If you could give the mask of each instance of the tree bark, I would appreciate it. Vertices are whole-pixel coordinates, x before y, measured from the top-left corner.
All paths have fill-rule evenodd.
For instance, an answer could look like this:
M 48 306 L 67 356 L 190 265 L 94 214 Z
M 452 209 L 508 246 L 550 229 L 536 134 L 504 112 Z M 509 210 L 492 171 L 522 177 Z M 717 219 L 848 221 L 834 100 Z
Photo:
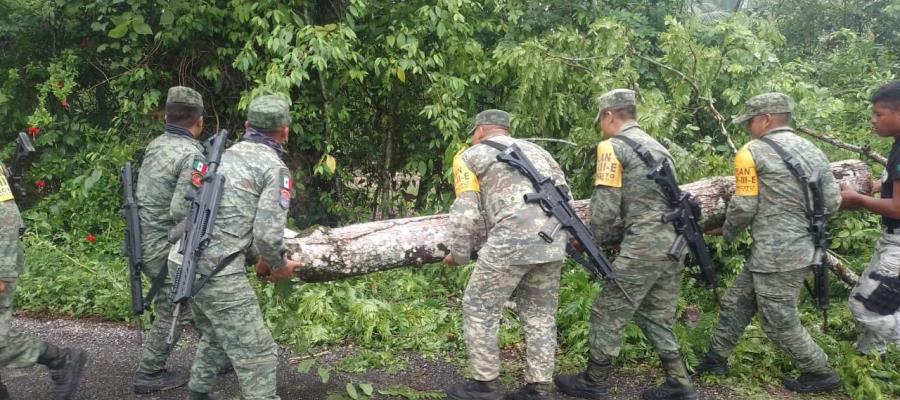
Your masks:
M 296 271 L 295 278 L 307 282 L 319 282 L 337 280 L 359 275 L 402 267 L 419 267 L 426 264 L 438 262 L 447 254 L 450 237 L 450 226 L 448 213 L 410 218 L 395 219 L 349 225 L 338 228 L 315 227 L 300 233 L 285 231 L 285 242 L 291 258 L 302 263 L 304 267 Z M 720 227 L 724 221 L 726 204 L 734 193 L 734 178 L 718 176 L 708 178 L 683 186 L 702 206 L 704 219 L 700 222 L 704 230 Z M 864 163 L 858 160 L 847 160 L 831 164 L 832 171 L 838 181 L 847 183 L 861 193 L 872 193 L 872 175 Z M 589 200 L 578 200 L 573 203 L 578 214 L 583 220 L 588 221 Z M 853 276 L 845 273 L 840 276 L 845 283 L 854 284 Z M 842 271 L 853 273 L 841 266 Z

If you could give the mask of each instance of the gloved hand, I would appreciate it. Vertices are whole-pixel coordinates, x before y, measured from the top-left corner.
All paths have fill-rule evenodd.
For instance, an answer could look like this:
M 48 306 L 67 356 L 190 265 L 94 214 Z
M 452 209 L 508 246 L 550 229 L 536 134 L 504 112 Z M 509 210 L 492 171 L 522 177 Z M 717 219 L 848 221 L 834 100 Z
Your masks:
M 883 316 L 891 315 L 897 313 L 900 308 L 900 276 L 889 276 L 876 273 L 869 273 L 870 278 L 880 282 L 877 288 L 867 298 L 858 293 L 853 297 L 859 301 L 869 310 Z

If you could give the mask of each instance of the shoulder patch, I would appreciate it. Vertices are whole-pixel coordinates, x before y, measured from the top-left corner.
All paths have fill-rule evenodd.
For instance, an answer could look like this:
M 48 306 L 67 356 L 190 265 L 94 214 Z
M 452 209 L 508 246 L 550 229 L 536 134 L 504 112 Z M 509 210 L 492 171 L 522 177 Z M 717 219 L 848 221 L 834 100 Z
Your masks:
M 280 175 L 279 182 L 280 187 L 279 194 L 279 205 L 285 209 L 289 208 L 290 203 L 292 196 L 291 190 L 293 186 L 293 182 L 290 176 L 283 173 Z
M 595 179 L 595 186 L 606 186 L 618 188 L 622 187 L 622 166 L 620 162 L 617 158 L 612 144 L 610 140 L 604 140 L 597 145 L 597 157 Z
M 755 163 L 752 154 L 749 150 L 749 142 L 736 154 L 734 162 L 734 170 L 736 186 L 735 187 L 735 195 L 740 196 L 757 196 L 759 191 L 758 180 Z
M 15 199 L 10 186 L 7 180 L 5 175 L 5 171 L 0 171 L 0 178 L 0 202 L 4 202 Z
M 282 175 L 281 178 L 281 188 L 284 189 L 290 190 L 292 187 L 292 183 L 293 185 L 291 178 L 288 176 Z
M 191 182 L 194 187 L 198 188 L 201 186 L 202 180 L 206 173 L 208 168 L 205 162 L 199 158 L 195 158 L 192 164 Z
M 480 184 L 475 174 L 471 171 L 462 158 L 462 151 L 454 157 L 452 170 L 454 179 L 455 194 L 458 196 L 462 193 L 467 192 L 480 192 Z

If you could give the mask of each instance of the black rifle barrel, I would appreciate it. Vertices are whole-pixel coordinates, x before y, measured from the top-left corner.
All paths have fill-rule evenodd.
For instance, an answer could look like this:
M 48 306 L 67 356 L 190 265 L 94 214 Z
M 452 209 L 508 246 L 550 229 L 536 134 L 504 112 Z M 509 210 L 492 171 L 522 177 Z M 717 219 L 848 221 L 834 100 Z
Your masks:
M 143 257 L 141 243 L 141 237 L 142 233 L 140 224 L 139 209 L 134 192 L 134 176 L 131 161 L 125 163 L 120 172 L 120 179 L 123 189 L 122 193 L 123 199 L 122 212 L 125 220 L 124 247 L 129 269 L 129 278 L 131 290 L 132 315 L 141 315 L 147 307 L 142 296 L 142 281 Z

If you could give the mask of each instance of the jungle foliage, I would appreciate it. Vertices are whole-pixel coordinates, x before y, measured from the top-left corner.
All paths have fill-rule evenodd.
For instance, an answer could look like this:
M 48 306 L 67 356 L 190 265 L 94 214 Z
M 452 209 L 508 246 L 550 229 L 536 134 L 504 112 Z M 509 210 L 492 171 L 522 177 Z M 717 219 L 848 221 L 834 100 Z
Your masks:
M 466 145 L 466 127 L 476 111 L 494 107 L 511 111 L 515 136 L 567 140 L 576 145 L 540 141 L 559 158 L 578 197 L 589 194 L 597 133 L 591 125 L 597 93 L 624 86 L 640 92 L 639 122 L 673 151 L 683 182 L 731 173 L 731 157 L 748 136 L 728 121 L 749 95 L 776 90 L 790 94 L 797 103 L 796 123 L 884 152 L 890 145 L 870 135 L 867 100 L 872 90 L 900 73 L 900 0 L 694 1 L 662 0 L 406 0 L 263 0 L 0 0 L 0 117 L 5 127 L 2 158 L 8 160 L 15 131 L 32 132 L 41 155 L 28 172 L 27 252 L 30 269 L 17 296 L 19 307 L 39 312 L 129 320 L 124 262 L 119 258 L 123 226 L 119 213 L 118 168 L 162 130 L 161 106 L 168 86 L 179 84 L 195 87 L 205 96 L 207 129 L 242 130 L 246 105 L 258 93 L 285 93 L 292 99 L 292 134 L 286 157 L 299 191 L 291 209 L 292 224 L 303 229 L 312 224 L 336 225 L 445 210 L 452 199 L 447 166 L 453 155 Z M 352 342 L 367 350 L 346 363 L 346 368 L 403 368 L 402 350 L 463 357 L 459 305 L 469 270 L 432 267 L 421 270 L 402 270 L 333 283 L 259 287 L 260 299 L 276 337 L 300 350 Z M 803 301 L 804 321 L 846 379 L 845 393 L 862 400 L 900 396 L 900 355 L 894 348 L 886 362 L 853 353 L 854 327 L 845 304 L 848 289 L 833 282 L 834 314 L 825 333 L 813 305 Z M 732 359 L 735 372 L 722 381 L 748 397 L 768 398 L 765 386 L 796 370 L 753 324 Z M 584 362 L 590 301 L 599 289 L 574 267 L 565 273 L 559 316 L 561 368 L 572 369 Z M 713 296 L 686 276 L 677 329 L 690 364 L 702 355 L 717 309 Z M 863 213 L 844 213 L 834 219 L 833 249 L 857 272 L 865 266 L 879 231 L 878 218 Z M 659 364 L 635 326 L 629 326 L 619 364 L 630 367 Z M 746 236 L 735 244 L 712 243 L 726 282 L 741 269 L 750 247 Z M 502 345 L 512 347 L 522 339 L 514 315 L 509 314 L 503 329 Z M 832 161 L 860 156 L 820 143 Z

